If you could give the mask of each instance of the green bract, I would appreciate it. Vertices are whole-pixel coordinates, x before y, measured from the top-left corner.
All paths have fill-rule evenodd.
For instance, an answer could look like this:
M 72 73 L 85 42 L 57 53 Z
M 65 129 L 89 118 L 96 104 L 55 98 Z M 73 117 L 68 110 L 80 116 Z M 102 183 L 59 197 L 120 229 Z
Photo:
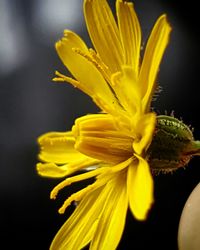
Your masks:
M 154 136 L 151 144 L 148 150 L 149 160 L 150 166 L 155 172 L 158 171 L 169 172 L 185 166 L 190 160 L 192 156 L 200 154 L 200 142 L 194 140 L 193 134 L 189 127 L 179 120 L 171 116 L 161 115 L 157 117 L 157 122 Z

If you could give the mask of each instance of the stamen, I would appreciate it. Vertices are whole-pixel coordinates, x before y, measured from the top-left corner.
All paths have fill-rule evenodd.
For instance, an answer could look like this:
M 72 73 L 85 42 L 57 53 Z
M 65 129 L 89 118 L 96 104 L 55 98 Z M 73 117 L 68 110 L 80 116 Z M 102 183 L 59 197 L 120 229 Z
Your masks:
M 120 163 L 116 165 L 111 166 L 111 164 L 107 172 L 104 171 L 104 173 L 100 174 L 96 177 L 98 179 L 96 180 L 103 179 L 107 179 L 107 180 L 111 179 L 112 174 L 114 177 L 116 174 L 116 172 L 120 172 L 121 175 L 122 171 L 123 170 L 128 167 L 131 163 L 137 159 L 135 156 L 130 157 L 128 160 L 127 160 Z
M 101 72 L 103 70 L 100 64 L 98 64 L 98 62 L 92 57 L 88 54 L 87 54 L 78 48 L 73 48 L 72 50 L 76 53 L 82 56 L 89 61 L 95 65 L 97 69 L 99 69 Z
M 103 178 L 103 179 L 95 181 L 93 184 L 89 185 L 85 188 L 73 194 L 67 199 L 65 201 L 63 205 L 62 206 L 58 211 L 60 214 L 63 214 L 68 206 L 74 201 L 78 202 L 79 201 L 81 200 L 83 196 L 84 196 L 89 192 L 93 191 L 102 186 L 106 184 L 108 180 L 107 178 Z
M 112 173 L 121 171 L 122 170 L 132 163 L 136 158 L 137 157 L 133 156 L 131 157 L 127 160 L 118 164 L 115 166 L 110 169 L 112 169 Z
M 68 175 L 71 174 L 76 173 L 74 172 L 78 171 L 91 168 L 93 167 L 93 169 L 97 169 L 98 168 L 99 160 L 86 158 L 84 159 L 82 159 L 78 160 L 78 159 L 75 161 L 68 163 Z
M 82 56 L 90 62 L 94 64 L 94 65 L 100 72 L 106 80 L 110 83 L 111 79 L 111 73 L 108 69 L 108 68 L 101 60 L 95 52 L 95 51 L 91 49 L 89 50 L 90 54 L 87 54 L 78 48 L 73 48 L 72 50 L 76 53 L 80 55 L 81 56 Z
M 111 83 L 111 76 L 112 74 L 107 65 L 103 62 L 99 56 L 94 50 L 90 48 L 89 51 L 92 57 L 98 64 L 99 65 L 101 65 L 101 69 L 100 69 L 102 74 L 104 77 L 109 83 L 110 85 Z
M 50 197 L 51 199 L 55 199 L 59 191 L 65 187 L 71 185 L 73 183 L 88 179 L 93 177 L 109 169 L 105 167 L 101 167 L 103 168 L 99 168 L 90 172 L 89 172 L 75 176 L 71 177 L 66 179 L 60 183 L 55 187 L 54 188 L 51 192 Z
M 54 77 L 52 80 L 56 82 L 67 82 L 71 84 L 75 87 L 76 87 L 81 84 L 76 80 L 70 77 L 68 77 L 64 75 L 57 71 L 55 71 L 55 75 L 58 77 Z

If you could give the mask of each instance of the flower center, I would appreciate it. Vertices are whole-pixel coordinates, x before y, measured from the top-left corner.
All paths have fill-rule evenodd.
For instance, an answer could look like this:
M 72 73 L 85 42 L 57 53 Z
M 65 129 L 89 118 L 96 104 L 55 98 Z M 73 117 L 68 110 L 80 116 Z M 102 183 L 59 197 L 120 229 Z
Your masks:
M 116 128 L 116 124 L 112 116 L 105 114 L 100 114 L 96 115 L 90 115 L 77 119 L 74 126 L 72 130 L 74 135 L 76 139 L 75 145 L 75 149 L 84 154 L 88 156 L 99 160 L 106 163 L 115 164 L 122 162 L 128 159 L 133 156 L 132 143 L 133 139 L 129 136 L 124 131 L 120 131 Z

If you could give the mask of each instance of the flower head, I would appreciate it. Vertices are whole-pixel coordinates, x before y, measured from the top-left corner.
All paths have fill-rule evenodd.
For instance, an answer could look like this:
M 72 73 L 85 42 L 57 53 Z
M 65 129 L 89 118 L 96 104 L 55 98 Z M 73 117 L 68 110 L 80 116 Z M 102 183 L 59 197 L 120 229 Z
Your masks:
M 86 115 L 77 119 L 71 131 L 62 133 L 56 132 L 48 133 L 40 137 L 38 141 L 41 147 L 39 157 L 42 162 L 37 165 L 39 175 L 56 178 L 67 177 L 51 191 L 51 198 L 55 198 L 58 192 L 63 188 L 76 182 L 95 177 L 94 182 L 67 198 L 59 212 L 64 213 L 65 209 L 74 201 L 78 202 L 76 209 L 57 234 L 52 243 L 51 249 L 81 249 L 90 242 L 90 249 L 115 249 L 120 241 L 123 232 L 127 210 L 130 209 L 134 217 L 139 220 L 145 220 L 153 202 L 153 182 L 148 159 L 148 150 L 155 132 L 156 120 L 156 114 L 150 110 L 152 97 L 157 86 L 155 81 L 161 60 L 169 39 L 170 27 L 164 14 L 156 22 L 148 40 L 142 61 L 140 57 L 141 39 L 141 31 L 138 19 L 131 2 L 116 0 L 117 24 L 106 0 L 84 0 L 84 13 L 88 30 L 95 49 L 89 49 L 80 37 L 71 31 L 65 29 L 63 38 L 56 43 L 56 49 L 61 60 L 71 73 L 74 79 L 57 72 L 54 81 L 67 82 L 78 88 L 90 96 L 100 109 L 102 113 Z M 95 166 L 91 171 L 83 172 L 77 172 L 86 169 L 91 166 Z

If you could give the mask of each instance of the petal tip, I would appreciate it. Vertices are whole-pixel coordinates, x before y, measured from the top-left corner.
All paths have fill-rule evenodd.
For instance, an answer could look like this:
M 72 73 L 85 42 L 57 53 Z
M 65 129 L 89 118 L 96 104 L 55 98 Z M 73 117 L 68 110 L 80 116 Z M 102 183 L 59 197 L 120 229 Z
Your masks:
M 168 17 L 166 13 L 164 13 L 164 14 L 160 16 L 159 21 L 163 22 L 164 26 L 165 24 L 167 28 L 168 26 L 169 32 L 172 28 L 168 20 Z

